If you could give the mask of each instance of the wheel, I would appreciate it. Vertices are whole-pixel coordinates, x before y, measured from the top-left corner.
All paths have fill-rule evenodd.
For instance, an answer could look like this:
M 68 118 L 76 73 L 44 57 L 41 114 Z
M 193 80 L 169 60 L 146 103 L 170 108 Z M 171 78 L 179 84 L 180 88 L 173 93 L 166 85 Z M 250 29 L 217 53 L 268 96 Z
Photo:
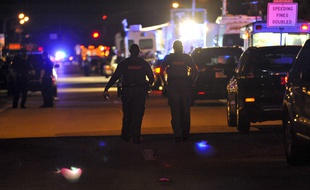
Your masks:
M 237 125 L 237 123 L 236 114 L 232 112 L 232 107 L 231 103 L 227 98 L 227 105 L 226 103 L 227 107 L 227 122 L 229 127 L 236 127 Z
M 283 118 L 282 122 L 284 133 L 284 144 L 286 159 L 288 164 L 294 166 L 298 166 L 303 165 L 309 162 L 309 155 L 306 150 L 307 150 L 307 147 L 300 142 L 297 137 L 296 133 L 294 130 L 294 122 L 291 121 L 288 114 L 285 114 Z
M 237 114 L 236 113 L 237 126 L 237 130 L 240 132 L 244 132 L 242 133 L 249 132 L 250 128 L 250 122 L 244 110 L 240 109 L 239 104 L 239 102 L 238 102 L 236 110 Z

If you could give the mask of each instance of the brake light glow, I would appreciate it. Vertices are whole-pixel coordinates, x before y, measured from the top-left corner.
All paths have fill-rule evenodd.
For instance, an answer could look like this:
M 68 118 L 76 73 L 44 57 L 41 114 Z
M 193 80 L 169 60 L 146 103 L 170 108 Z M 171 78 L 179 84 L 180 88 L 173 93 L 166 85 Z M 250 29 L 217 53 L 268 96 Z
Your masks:
M 155 68 L 155 73 L 158 74 L 160 73 L 160 67 L 156 67 L 158 68 Z
M 204 92 L 198 92 L 198 95 L 204 95 L 206 93 Z
M 255 102 L 255 98 L 251 97 L 252 98 L 245 98 L 245 102 L 251 103 L 249 102 Z
M 302 24 L 301 26 L 301 30 L 308 30 L 308 24 Z
M 284 76 L 286 77 L 281 77 L 280 81 L 281 79 L 281 85 L 285 85 L 288 81 L 288 76 Z

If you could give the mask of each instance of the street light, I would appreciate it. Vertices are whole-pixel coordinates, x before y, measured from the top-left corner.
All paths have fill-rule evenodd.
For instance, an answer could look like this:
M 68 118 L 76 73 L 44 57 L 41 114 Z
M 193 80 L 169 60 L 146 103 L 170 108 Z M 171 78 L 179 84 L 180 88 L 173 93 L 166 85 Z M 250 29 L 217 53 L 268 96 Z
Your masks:
M 179 7 L 179 3 L 174 2 L 172 5 L 173 8 L 178 8 Z
M 4 42 L 4 46 L 6 42 L 5 43 L 6 35 L 6 31 L 7 21 L 13 19 L 17 17 L 15 16 L 12 16 L 5 18 L 3 24 L 3 28 Z M 24 23 L 29 21 L 29 17 L 24 14 L 25 13 L 22 13 L 18 14 L 19 23 L 21 24 L 25 24 Z M 20 38 L 19 41 L 21 40 Z M 21 35 L 20 33 L 19 35 Z M 21 36 L 20 37 L 21 39 Z
M 21 13 L 18 15 L 19 21 L 20 24 L 24 24 L 24 23 L 29 21 L 29 17 L 24 14 L 25 13 Z

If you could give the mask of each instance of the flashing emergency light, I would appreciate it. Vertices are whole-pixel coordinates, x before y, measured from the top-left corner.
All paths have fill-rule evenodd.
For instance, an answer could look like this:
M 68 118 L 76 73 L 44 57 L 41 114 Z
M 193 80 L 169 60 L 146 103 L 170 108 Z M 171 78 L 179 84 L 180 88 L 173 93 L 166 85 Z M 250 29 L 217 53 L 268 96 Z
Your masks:
M 302 30 L 308 30 L 308 26 L 309 28 L 308 24 L 302 24 L 301 27 Z
M 104 20 L 108 19 L 107 18 L 107 15 L 103 15 L 102 18 Z
M 65 52 L 61 51 L 57 51 L 55 54 L 55 60 L 58 61 L 64 59 L 66 55 Z
M 189 20 L 185 21 L 180 24 L 179 32 L 180 30 L 180 39 L 183 40 L 190 40 L 198 38 L 201 36 L 198 24 L 196 22 Z
M 262 30 L 262 25 L 257 25 L 255 26 L 256 30 Z
M 93 32 L 92 37 L 96 39 L 100 37 L 100 36 L 99 32 Z

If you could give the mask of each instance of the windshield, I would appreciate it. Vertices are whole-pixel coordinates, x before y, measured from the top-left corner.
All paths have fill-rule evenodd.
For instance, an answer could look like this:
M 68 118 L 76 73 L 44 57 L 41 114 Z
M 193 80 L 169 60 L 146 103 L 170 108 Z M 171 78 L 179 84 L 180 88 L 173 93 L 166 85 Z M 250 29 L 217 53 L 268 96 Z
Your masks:
M 254 61 L 257 66 L 257 68 L 262 69 L 273 71 L 277 71 L 279 72 L 283 71 L 287 72 L 291 67 L 292 63 L 300 49 L 300 47 L 298 46 L 287 47 L 283 46 L 284 47 L 272 48 L 261 48 L 258 52 L 253 61 Z
M 208 48 L 204 49 L 199 49 L 193 52 L 192 56 L 194 60 L 198 67 L 198 68 L 202 68 L 208 66 L 213 66 L 230 64 L 234 64 L 239 58 L 242 53 L 242 50 L 238 48 Z

